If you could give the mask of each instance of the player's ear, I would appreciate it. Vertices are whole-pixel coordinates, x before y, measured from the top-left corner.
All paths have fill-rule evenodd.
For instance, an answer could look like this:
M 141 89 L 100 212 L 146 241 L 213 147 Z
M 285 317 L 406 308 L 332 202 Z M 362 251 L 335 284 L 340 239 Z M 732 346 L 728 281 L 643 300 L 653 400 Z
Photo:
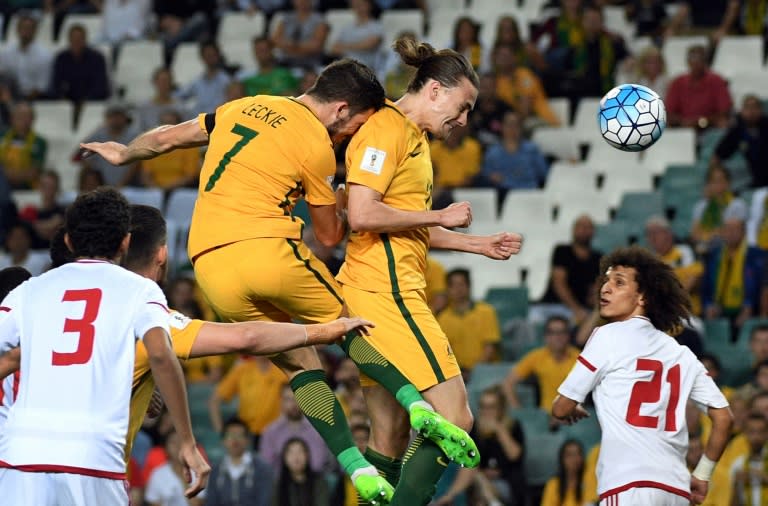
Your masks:
M 335 111 L 337 119 L 347 119 L 349 116 L 349 104 L 346 102 L 338 102 Z
M 436 80 L 431 80 L 426 86 L 428 89 L 428 98 L 433 101 L 437 99 L 441 86 L 440 82 Z
M 155 260 L 158 265 L 162 265 L 166 264 L 168 257 L 168 248 L 167 244 L 165 244 L 159 248 L 156 255 Z
M 70 252 L 74 253 L 74 250 L 72 245 L 71 240 L 68 233 L 65 233 L 64 238 L 64 242 L 67 248 Z
M 128 250 L 130 243 L 131 234 L 129 231 L 123 239 L 120 245 L 118 252 L 118 258 L 124 258 L 128 251 Z

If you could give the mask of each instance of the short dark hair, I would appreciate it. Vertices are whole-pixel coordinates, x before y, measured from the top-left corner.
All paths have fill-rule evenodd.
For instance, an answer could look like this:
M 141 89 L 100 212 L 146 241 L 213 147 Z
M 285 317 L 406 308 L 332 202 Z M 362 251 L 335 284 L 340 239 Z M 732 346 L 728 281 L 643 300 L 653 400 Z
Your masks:
M 67 230 L 62 226 L 57 229 L 51 240 L 49 251 L 51 262 L 51 268 L 53 269 L 74 261 L 75 258 L 71 250 L 67 247 L 64 238 Z
M 754 337 L 756 333 L 761 332 L 768 331 L 768 323 L 763 323 L 753 326 L 750 332 L 750 342 Z
M 131 239 L 128 250 L 122 263 L 124 267 L 130 270 L 143 269 L 151 263 L 158 250 L 167 243 L 167 228 L 165 219 L 159 210 L 151 206 L 134 204 L 130 206 L 131 230 Z
M 756 412 L 750 412 L 747 417 L 745 421 L 745 425 L 747 421 L 759 421 L 768 426 L 768 420 L 762 413 Z
M 227 419 L 223 425 L 221 435 L 224 436 L 230 427 L 242 427 L 247 434 L 251 434 L 250 430 L 247 424 L 240 418 L 236 416 L 233 416 Z
M 323 69 L 312 86 L 308 89 L 306 93 L 321 102 L 327 103 L 337 101 L 344 101 L 348 103 L 350 109 L 349 114 L 354 115 L 370 109 L 378 110 L 385 104 L 385 91 L 371 68 L 353 59 L 343 58 L 332 63 Z
M 479 84 L 479 78 L 473 67 L 463 55 L 451 49 L 436 50 L 433 46 L 424 42 L 418 42 L 415 38 L 408 36 L 401 36 L 393 44 L 394 51 L 399 54 L 402 61 L 407 65 L 418 68 L 406 91 L 411 92 L 418 91 L 424 87 L 430 78 L 449 88 L 458 86 L 462 77 L 468 79 L 476 89 Z
M 763 368 L 764 368 L 768 367 L 768 359 L 759 362 L 754 366 L 753 373 L 756 374 Z
M 87 37 L 87 31 L 86 27 L 82 24 L 78 23 L 71 25 L 68 31 L 68 36 L 71 36 L 72 33 L 76 31 L 80 31 L 86 39 Z
M 699 355 L 699 361 L 703 362 L 706 360 L 710 361 L 712 365 L 716 371 L 720 372 L 722 371 L 722 367 L 721 363 L 719 359 L 716 355 L 709 353 L 703 353 Z
M 635 269 L 639 293 L 643 294 L 645 303 L 645 315 L 657 329 L 667 333 L 674 334 L 685 323 L 689 321 L 691 314 L 691 301 L 688 294 L 670 266 L 663 261 L 655 254 L 642 247 L 635 245 L 619 248 L 602 258 L 600 264 L 600 283 L 605 282 L 605 274 L 609 267 L 621 266 Z
M 17 266 L 13 266 L 0 270 L 0 302 L 14 289 L 28 279 L 32 277 L 31 273 L 24 268 Z
M 455 268 L 448 272 L 446 276 L 446 280 L 450 280 L 450 278 L 457 275 L 463 277 L 468 286 L 471 286 L 471 279 L 469 270 L 465 268 Z
M 91 258 L 98 257 L 113 259 L 118 255 L 121 244 L 130 230 L 130 205 L 124 196 L 115 189 L 108 187 L 102 187 L 80 195 L 66 211 L 65 225 L 74 256 Z
M 561 322 L 566 325 L 566 327 L 570 330 L 571 326 L 570 321 L 566 316 L 560 314 L 556 314 L 548 317 L 545 321 L 543 328 L 545 330 L 549 327 L 551 323 L 557 322 Z

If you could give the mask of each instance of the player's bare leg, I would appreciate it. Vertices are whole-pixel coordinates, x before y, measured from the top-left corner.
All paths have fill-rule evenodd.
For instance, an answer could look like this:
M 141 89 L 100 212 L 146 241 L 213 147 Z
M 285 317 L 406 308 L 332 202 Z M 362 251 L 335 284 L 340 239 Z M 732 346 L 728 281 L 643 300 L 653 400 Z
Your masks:
M 379 476 L 374 466 L 365 459 L 354 443 L 346 418 L 336 397 L 328 384 L 317 351 L 312 347 L 292 350 L 270 358 L 288 377 L 298 405 L 309 421 L 322 437 L 351 479 L 360 497 L 374 505 L 387 505 L 395 490 L 383 477 Z
M 365 386 L 363 390 L 371 423 L 369 441 L 365 456 L 394 487 L 399 482 L 402 465 L 402 457 L 407 449 L 410 438 L 411 428 L 408 414 L 395 398 L 381 385 Z

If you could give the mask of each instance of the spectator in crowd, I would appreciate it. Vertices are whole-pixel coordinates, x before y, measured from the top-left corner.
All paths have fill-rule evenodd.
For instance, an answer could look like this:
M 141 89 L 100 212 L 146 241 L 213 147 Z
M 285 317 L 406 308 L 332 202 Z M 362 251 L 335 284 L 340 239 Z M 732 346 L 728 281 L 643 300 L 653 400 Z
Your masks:
M 60 35 L 60 28 L 65 17 L 69 14 L 93 14 L 98 13 L 98 7 L 97 3 L 90 0 L 45 0 L 44 4 L 46 13 L 53 13 L 53 36 L 54 40 L 58 40 Z
M 232 80 L 227 86 L 225 90 L 225 102 L 237 100 L 246 96 L 245 87 L 241 82 L 236 80 Z
M 479 410 L 471 435 L 477 444 L 482 459 L 477 469 L 461 468 L 454 481 L 442 497 L 437 499 L 435 505 L 452 505 L 455 498 L 469 489 L 471 494 L 470 504 L 508 504 L 519 506 L 527 504 L 527 488 L 523 463 L 525 453 L 524 436 L 521 424 L 507 414 L 504 395 L 498 387 L 492 387 L 483 391 L 479 400 Z
M 605 29 L 601 7 L 588 6 L 583 9 L 582 17 L 583 39 L 571 45 L 572 51 L 569 73 L 575 78 L 575 90 L 579 96 L 600 97 L 614 87 L 616 71 L 620 63 L 629 55 L 622 37 Z
M 409 83 L 415 74 L 416 70 L 414 67 L 407 65 L 400 59 L 399 55 L 389 47 L 382 58 L 381 80 L 386 92 L 387 97 L 393 100 L 396 100 L 405 94 Z M 416 39 L 416 34 L 407 30 L 400 33 L 397 38 L 406 36 Z
M 342 506 L 358 506 L 357 494 L 351 479 L 346 474 L 342 473 L 341 474 L 332 495 L 330 504 Z M 350 428 L 354 442 L 361 452 L 365 452 L 366 447 L 370 436 L 370 426 L 366 423 L 360 423 L 354 422 L 352 417 L 348 415 Z
M 203 504 L 204 492 L 191 499 L 186 498 L 184 492 L 187 487 L 185 475 L 186 469 L 180 458 L 180 442 L 176 431 L 172 431 L 166 437 L 165 446 L 166 462 L 153 470 L 149 477 L 144 495 L 145 501 L 153 505 L 170 506 L 181 504 L 188 504 L 192 506 L 198 506 Z
M 501 339 L 498 320 L 495 309 L 490 305 L 482 301 L 475 301 L 471 299 L 471 283 L 470 274 L 467 269 L 458 268 L 449 272 L 446 277 L 448 301 L 448 305 L 438 316 L 438 321 L 448 339 L 455 357 L 462 370 L 468 372 L 472 370 L 477 363 L 491 362 L 497 359 L 498 345 Z
M 379 63 L 379 53 L 384 37 L 384 27 L 378 19 L 379 11 L 373 0 L 350 0 L 349 5 L 355 16 L 353 23 L 341 27 L 336 35 L 330 49 L 331 54 L 335 56 L 352 58 L 362 62 L 375 70 Z
M 531 141 L 525 140 L 522 133 L 522 122 L 520 117 L 516 112 L 510 111 L 504 115 L 502 126 L 502 139 L 500 143 L 490 146 L 484 155 L 481 173 L 484 182 L 500 190 L 501 198 L 508 190 L 525 189 L 534 189 L 542 187 L 546 180 L 549 168 L 545 158 L 537 146 Z
M 430 142 L 430 151 L 434 172 L 434 184 L 433 195 L 439 191 L 448 191 L 454 188 L 472 186 L 472 180 L 480 171 L 482 160 L 482 147 L 478 140 L 471 136 L 467 125 L 454 127 L 449 137 L 443 140 L 435 139 Z M 434 201 L 439 200 L 433 197 Z
M 427 255 L 426 280 L 426 286 L 425 290 L 428 304 L 433 313 L 437 315 L 446 307 L 448 303 L 446 279 L 446 271 L 442 264 L 431 255 Z
M 313 86 L 317 79 L 318 75 L 317 71 L 313 69 L 305 69 L 302 73 L 301 78 L 299 82 L 297 95 L 304 94 Z
M 645 222 L 645 236 L 650 249 L 662 258 L 664 262 L 671 266 L 685 288 L 691 296 L 693 314 L 701 315 L 701 301 L 699 295 L 700 282 L 703 271 L 703 265 L 698 261 L 689 245 L 682 243 L 676 245 L 674 234 L 669 221 L 661 216 L 652 216 Z
M 502 385 L 508 404 L 512 407 L 520 407 L 520 403 L 515 389 L 517 384 L 533 375 L 537 381 L 539 389 L 539 407 L 548 413 L 557 394 L 557 388 L 567 375 L 577 358 L 579 350 L 570 344 L 570 325 L 568 319 L 562 316 L 551 316 L 544 324 L 544 346 L 535 349 L 526 354 L 507 375 Z
M 280 473 L 278 478 L 273 506 L 330 506 L 330 495 L 327 484 L 323 476 L 310 467 L 311 451 L 305 440 L 299 437 L 294 437 L 285 442 L 280 455 Z
M 257 443 L 265 428 L 280 416 L 280 406 L 281 392 L 285 384 L 285 376 L 266 357 L 254 356 L 243 356 L 222 379 L 216 388 L 209 401 L 209 412 L 212 425 L 215 431 L 221 432 L 223 428 L 220 407 L 221 401 L 230 402 L 236 395 L 239 399 L 237 416 L 247 424 Z
M 768 173 L 765 169 L 768 165 L 768 117 L 763 113 L 761 101 L 755 94 L 749 94 L 743 99 L 740 111 L 718 144 L 711 160 L 712 165 L 718 165 L 738 152 L 745 158 L 748 164 L 752 178 L 751 186 L 755 188 L 768 187 Z M 768 248 L 768 231 L 765 231 L 766 236 L 764 240 L 764 248 Z
M 284 384 L 281 390 L 281 404 L 279 417 L 264 430 L 263 435 L 259 442 L 259 456 L 273 468 L 278 468 L 280 464 L 282 451 L 286 444 L 293 438 L 299 438 L 304 441 L 310 450 L 309 466 L 313 471 L 318 473 L 326 471 L 333 467 L 332 457 L 321 437 L 304 416 L 296 403 L 294 395 L 289 385 Z M 263 400 L 259 400 L 259 404 L 263 404 Z
M 246 95 L 253 96 L 261 94 L 276 95 L 289 95 L 295 92 L 298 81 L 289 68 L 279 65 L 276 60 L 273 50 L 273 45 L 269 38 L 262 36 L 256 36 L 252 41 L 254 57 L 257 63 L 257 71 L 252 74 L 242 77 L 241 81 L 245 88 Z
M 49 259 L 47 251 L 31 251 L 33 235 L 32 227 L 23 221 L 19 221 L 9 229 L 5 242 L 5 252 L 0 255 L 0 269 L 15 266 L 24 268 L 34 276 L 42 274 L 49 266 Z
M 293 10 L 286 13 L 271 36 L 275 48 L 279 50 L 279 61 L 283 64 L 293 67 L 316 68 L 321 67 L 323 60 L 323 53 L 329 28 L 322 14 L 314 10 L 312 0 L 292 0 Z
M 615 85 L 619 85 L 625 83 L 636 83 L 647 87 L 653 90 L 661 97 L 666 97 L 669 82 L 669 78 L 666 72 L 666 65 L 662 53 L 656 46 L 651 45 L 643 49 L 636 58 L 632 57 L 625 58 L 617 73 L 615 81 Z
M 199 147 L 180 149 L 164 154 L 152 159 L 140 162 L 142 182 L 146 187 L 158 187 L 166 191 L 171 191 L 177 188 L 196 186 L 201 163 L 201 155 Z M 175 125 L 182 121 L 181 114 L 171 109 L 160 114 L 160 125 Z
M 491 73 L 480 74 L 479 80 L 478 95 L 475 108 L 467 121 L 472 135 L 480 141 L 484 148 L 500 142 L 502 134 L 502 125 L 505 114 L 513 109 L 500 99 L 496 90 L 496 76 Z
M 172 72 L 169 68 L 161 67 L 153 71 L 152 83 L 154 90 L 153 98 L 137 107 L 135 116 L 141 131 L 145 131 L 161 125 L 160 118 L 161 113 L 171 108 L 179 113 L 183 119 L 187 119 L 189 115 L 180 99 L 174 96 L 175 86 Z
M 0 131 L 3 131 L 10 126 L 11 111 L 13 107 L 13 94 L 14 84 L 11 78 L 5 75 L 0 70 Z
M 560 0 L 560 10 L 558 14 L 549 18 L 534 31 L 532 39 L 535 45 L 543 50 L 549 67 L 553 77 L 563 74 L 567 67 L 567 63 L 573 47 L 584 39 L 582 20 L 583 0 Z
M 475 70 L 479 70 L 480 66 L 486 61 L 484 50 L 480 41 L 479 37 L 481 25 L 468 16 L 462 16 L 455 21 L 451 48 L 463 55 L 471 64 Z
M 134 0 L 130 1 L 120 0 L 101 0 L 99 3 L 101 7 L 101 16 L 102 22 L 101 39 L 116 48 L 123 42 L 143 39 L 149 28 L 151 17 L 151 10 L 152 4 L 151 0 Z
M 749 346 L 753 364 L 757 365 L 768 360 L 768 325 L 764 324 L 758 324 L 751 329 L 749 341 Z
M 277 11 L 286 9 L 288 4 L 287 0 L 225 0 L 225 3 L 247 14 L 252 15 L 257 12 L 263 13 L 268 21 Z
M 125 104 L 113 103 L 105 109 L 105 122 L 82 142 L 103 142 L 114 141 L 126 145 L 132 141 L 139 133 L 138 129 L 132 125 L 132 119 L 128 108 Z M 95 169 L 101 172 L 104 182 L 108 185 L 118 187 L 137 184 L 139 169 L 138 163 L 120 166 L 113 165 L 100 156 L 92 156 L 80 159 L 83 166 Z
M 59 175 L 54 171 L 48 170 L 41 174 L 38 187 L 40 198 L 40 206 L 29 206 L 21 210 L 20 217 L 33 226 L 34 234 L 32 248 L 37 249 L 48 249 L 52 238 L 64 221 L 65 207 L 58 202 L 60 183 Z
M 12 226 L 17 220 L 17 209 L 12 197 L 12 189 L 4 173 L 4 171 L 0 170 L 0 244 L 4 244 L 8 232 Z
M 722 384 L 722 376 L 721 378 L 722 366 L 720 360 L 716 355 L 709 353 L 702 353 L 698 355 L 699 359 L 706 368 L 707 372 L 726 397 L 729 400 L 734 393 L 734 389 L 728 386 Z M 708 420 L 708 417 L 702 413 L 702 420 Z M 766 344 L 768 345 L 768 340 L 766 340 Z
M 196 80 L 177 92 L 176 97 L 185 100 L 193 99 L 195 112 L 214 112 L 225 100 L 225 90 L 232 79 L 225 69 L 220 49 L 214 41 L 207 41 L 200 44 L 200 57 L 203 62 L 205 69 L 202 75 Z
M 585 500 L 582 480 L 585 464 L 584 451 L 582 445 L 579 441 L 571 439 L 564 442 L 559 451 L 557 475 L 548 480 L 544 489 L 541 506 L 581 506 Z
M 6 73 L 14 79 L 21 97 L 28 100 L 33 100 L 44 96 L 48 89 L 50 81 L 52 66 L 52 52 L 42 44 L 36 41 L 38 26 L 38 21 L 32 14 L 24 13 L 19 15 L 19 19 L 16 27 L 19 40 L 10 43 L 0 50 L 0 73 Z
M 543 56 L 534 44 L 524 42 L 520 34 L 519 25 L 517 20 L 514 16 L 508 15 L 501 15 L 497 20 L 495 37 L 493 47 L 503 44 L 512 46 L 515 54 L 518 65 L 530 68 L 540 75 L 544 73 L 547 69 L 547 65 Z M 482 69 L 490 68 L 490 61 L 489 61 L 485 61 Z M 489 52 L 485 53 L 486 60 L 490 57 Z
M 753 407 L 758 406 L 762 408 L 768 407 L 768 360 L 763 360 L 755 363 L 751 370 L 732 371 L 732 373 L 741 373 L 742 380 L 748 377 L 747 373 L 750 373 L 748 382 L 739 387 L 737 391 L 741 395 L 752 399 Z M 764 413 L 768 416 L 768 408 Z
M 85 27 L 81 25 L 72 25 L 69 29 L 68 35 L 69 47 L 59 52 L 55 57 L 49 91 L 51 98 L 72 100 L 76 105 L 86 100 L 106 100 L 110 94 L 109 80 L 105 58 L 100 52 L 93 49 L 87 45 L 87 33 Z
M 712 39 L 716 42 L 725 34 L 724 24 L 727 6 L 730 0 L 709 0 L 705 2 L 697 2 L 690 0 L 678 3 L 678 10 L 674 17 L 683 20 L 682 23 L 686 23 L 689 31 L 693 33 L 706 33 L 711 34 Z
M 733 33 L 740 35 L 757 36 L 764 38 L 764 48 L 768 35 L 768 11 L 766 4 L 760 0 L 727 0 L 727 5 L 722 15 L 722 21 L 718 29 L 714 32 L 712 37 L 715 42 L 719 42 L 723 36 Z
M 361 406 L 365 408 L 365 403 L 360 382 L 360 378 L 359 371 L 354 361 L 348 358 L 343 358 L 338 365 L 333 373 L 333 378 L 336 385 L 334 392 L 337 397 L 344 412 L 348 416 L 352 411 Z
M 599 274 L 599 264 L 601 253 L 591 248 L 591 242 L 594 235 L 594 225 L 592 219 L 587 215 L 581 215 L 574 222 L 572 229 L 572 240 L 570 244 L 561 244 L 556 246 L 552 254 L 551 269 L 551 276 L 548 289 L 542 299 L 544 303 L 563 305 L 565 310 L 569 312 L 574 322 L 578 324 L 586 319 L 590 311 L 595 305 L 596 285 Z
M 160 37 L 164 44 L 166 64 L 170 64 L 176 47 L 183 42 L 195 42 L 210 38 L 213 27 L 209 24 L 213 21 L 217 6 L 216 0 L 154 0 L 153 9 L 158 21 L 157 25 Z
M 710 167 L 707 173 L 705 186 L 703 190 L 704 198 L 699 200 L 694 206 L 692 216 L 692 226 L 690 238 L 699 253 L 703 253 L 720 241 L 723 222 L 726 214 L 737 214 L 747 219 L 747 206 L 743 200 L 734 196 L 730 186 L 730 172 L 721 165 L 715 165 Z
M 87 193 L 105 184 L 104 178 L 100 170 L 85 166 L 84 165 L 80 170 L 78 177 L 78 194 Z
M 760 281 L 763 271 L 764 255 L 762 250 L 747 245 L 745 234 L 745 215 L 738 212 L 726 212 L 723 217 L 722 235 L 723 241 L 722 245 L 714 248 L 706 255 L 702 294 L 702 301 L 705 318 L 711 319 L 725 316 L 731 320 L 734 331 L 740 328 L 742 324 L 759 311 L 760 291 Z
M 747 419 L 744 432 L 750 447 L 747 454 L 736 458 L 732 464 L 731 471 L 733 478 L 733 505 L 738 506 L 765 504 L 768 500 L 768 492 L 765 488 L 766 473 L 768 473 L 768 420 L 763 414 L 754 412 Z
M 0 136 L 0 168 L 4 173 L 12 189 L 31 189 L 37 184 L 38 178 L 44 164 L 47 152 L 47 141 L 32 129 L 36 114 L 28 102 L 19 102 L 13 108 L 11 114 L 11 126 Z
M 672 27 L 665 6 L 665 0 L 633 0 L 625 4 L 625 9 L 626 18 L 633 21 L 636 28 L 635 37 L 650 37 L 657 41 L 662 41 L 666 33 Z M 635 82 L 633 81 L 622 81 L 625 82 Z
M 212 466 L 212 470 L 206 490 L 205 505 L 210 506 L 271 506 L 272 502 L 274 482 L 273 470 L 252 451 L 251 436 L 245 423 L 237 418 L 232 418 L 225 423 L 222 438 L 226 453 L 220 461 Z
M 687 54 L 688 72 L 674 79 L 669 85 L 667 94 L 664 100 L 666 108 L 668 126 L 677 127 L 693 127 L 703 130 L 710 127 L 726 128 L 732 107 L 732 101 L 726 81 L 720 76 L 709 69 L 707 49 L 699 44 L 689 47 Z
M 496 77 L 496 90 L 498 97 L 518 112 L 523 123 L 529 128 L 538 124 L 544 124 L 552 126 L 560 126 L 560 120 L 549 105 L 548 98 L 538 77 L 530 70 L 519 65 L 517 61 L 517 55 L 513 46 L 502 43 L 493 48 L 493 67 Z

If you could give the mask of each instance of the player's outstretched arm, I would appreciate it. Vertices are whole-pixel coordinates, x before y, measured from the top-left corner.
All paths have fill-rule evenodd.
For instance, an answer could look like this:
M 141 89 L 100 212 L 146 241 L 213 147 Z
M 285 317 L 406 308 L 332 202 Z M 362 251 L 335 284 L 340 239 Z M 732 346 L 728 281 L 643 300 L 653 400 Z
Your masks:
M 231 353 L 247 353 L 255 355 L 273 354 L 304 346 L 323 344 L 331 344 L 343 338 L 348 332 L 355 331 L 365 335 L 369 334 L 368 329 L 374 327 L 373 323 L 358 317 L 342 318 L 323 324 L 304 325 L 288 323 L 268 322 L 214 323 L 206 322 L 199 331 L 190 352 L 190 358 Z
M 0 355 L 0 381 L 9 375 L 14 373 L 20 369 L 20 359 L 21 355 L 20 348 L 16 347 Z
M 148 355 L 153 376 L 167 406 L 175 429 L 181 440 L 181 459 L 185 466 L 185 477 L 188 483 L 194 478 L 194 482 L 185 490 L 186 497 L 192 497 L 199 493 L 205 486 L 211 469 L 198 451 L 192 430 L 183 373 L 179 363 L 170 345 L 170 339 L 165 330 L 156 326 L 145 333 L 143 340 Z
M 383 195 L 374 189 L 358 184 L 349 184 L 348 201 L 348 220 L 351 229 L 358 232 L 369 232 L 384 233 L 404 231 L 418 228 L 439 226 L 450 227 L 468 227 L 472 222 L 471 207 L 468 202 L 455 203 L 442 210 L 432 211 L 407 211 L 394 208 L 382 202 Z
M 691 484 L 691 498 L 693 503 L 698 504 L 702 503 L 707 495 L 709 482 L 716 463 L 720 458 L 729 440 L 731 429 L 733 422 L 733 416 L 729 407 L 721 408 L 716 408 L 708 407 L 708 415 L 712 421 L 712 430 L 703 455 L 692 473 Z
M 459 233 L 440 227 L 430 227 L 430 246 L 434 248 L 468 252 L 482 255 L 497 260 L 506 260 L 512 255 L 519 253 L 522 247 L 523 238 L 519 233 L 503 232 L 487 236 L 481 236 Z
M 163 125 L 142 134 L 134 140 L 127 146 L 116 142 L 106 142 L 102 143 L 96 142 L 80 144 L 83 158 L 97 154 L 101 156 L 110 163 L 114 165 L 125 165 L 140 160 L 150 159 L 179 148 L 202 146 L 208 143 L 208 133 L 201 128 L 197 118 L 175 125 Z

